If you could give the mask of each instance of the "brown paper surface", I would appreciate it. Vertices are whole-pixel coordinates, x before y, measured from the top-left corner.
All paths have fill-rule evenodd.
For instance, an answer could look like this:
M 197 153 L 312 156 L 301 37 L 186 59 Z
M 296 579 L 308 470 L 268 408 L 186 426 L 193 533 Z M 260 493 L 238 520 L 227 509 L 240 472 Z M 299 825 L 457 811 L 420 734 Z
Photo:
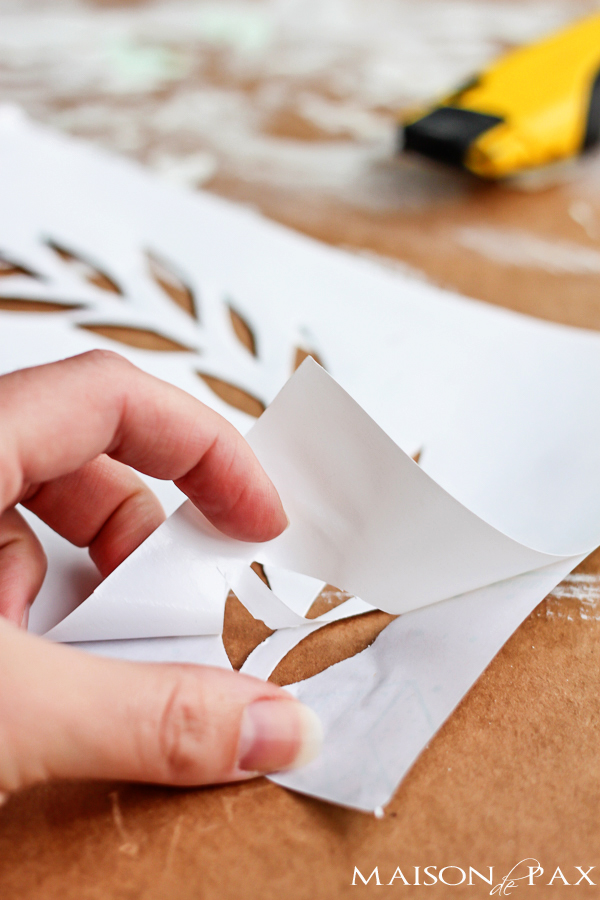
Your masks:
M 511 895 L 526 898 L 562 896 L 563 882 L 546 885 L 558 865 L 571 886 L 590 865 L 592 879 L 600 884 L 600 599 L 584 601 L 558 593 L 546 599 L 516 632 L 423 753 L 399 788 L 381 820 L 297 795 L 261 779 L 235 786 L 180 790 L 126 784 L 68 783 L 39 786 L 12 797 L 0 811 L 0 897 L 10 900 L 97 900 L 101 898 L 207 900 L 326 900 L 380 893 L 374 882 L 351 885 L 355 865 L 367 877 L 377 865 L 382 885 L 389 883 L 398 865 L 410 886 L 397 879 L 387 890 L 404 897 L 477 898 L 488 896 L 491 887 L 474 876 L 475 885 L 414 887 L 416 867 L 435 866 L 473 867 L 486 874 L 492 865 L 495 885 L 522 859 L 535 856 L 547 872 L 533 887 L 521 882 Z M 518 267 L 499 263 L 459 246 L 451 237 L 459 227 L 519 228 L 542 237 L 597 246 L 568 213 L 574 195 L 568 182 L 532 192 L 504 186 L 482 185 L 455 174 L 462 188 L 450 197 L 436 194 L 437 169 L 424 163 L 420 176 L 429 193 L 423 205 L 382 212 L 350 207 L 334 199 L 223 177 L 213 178 L 211 190 L 259 207 L 269 216 L 329 243 L 373 252 L 417 267 L 432 281 L 482 300 L 554 321 L 600 329 L 600 281 L 596 274 L 553 273 L 541 267 Z M 376 613 L 355 620 L 337 623 L 308 637 L 278 666 L 273 679 L 282 684 L 301 679 L 368 645 L 391 617 Z M 267 632 L 232 597 L 227 607 L 225 643 L 236 667 Z M 597 896 L 598 888 L 584 885 L 568 888 L 568 898 Z M 600 553 L 587 559 L 578 571 L 600 574 Z M 447 870 L 447 880 L 461 877 L 457 870 Z M 295 124 L 281 121 L 282 134 Z

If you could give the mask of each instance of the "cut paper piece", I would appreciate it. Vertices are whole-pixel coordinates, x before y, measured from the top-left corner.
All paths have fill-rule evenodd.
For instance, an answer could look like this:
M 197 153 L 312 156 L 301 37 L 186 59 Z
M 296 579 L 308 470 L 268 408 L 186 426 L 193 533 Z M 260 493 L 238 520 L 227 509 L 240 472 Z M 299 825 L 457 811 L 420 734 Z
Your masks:
M 439 487 L 409 458 L 320 367 L 308 358 L 248 435 L 248 441 L 278 489 L 291 524 L 278 539 L 255 549 L 258 560 L 323 579 L 388 612 L 397 613 L 428 604 L 555 562 L 556 556 L 522 546 L 472 514 Z M 343 462 L 339 458 L 338 447 L 344 447 Z
M 212 666 L 232 670 L 220 635 L 207 635 L 205 636 L 157 638 L 131 640 L 103 641 L 73 644 L 76 648 L 105 657 L 144 662 L 158 662 L 181 663 Z
M 19 511 L 40 540 L 48 562 L 47 572 L 42 586 L 31 608 L 29 618 L 29 630 L 38 635 L 44 634 L 64 619 L 87 599 L 100 584 L 100 574 L 89 556 L 87 549 L 75 546 L 59 535 L 26 508 Z M 161 481 L 142 474 L 143 479 L 157 496 L 167 514 L 172 514 L 182 503 L 184 496 L 172 482 Z M 120 641 L 123 649 L 126 642 Z
M 299 613 L 293 609 L 292 604 L 297 601 L 299 589 L 303 591 L 305 578 L 295 572 L 289 572 L 287 582 L 279 581 L 279 587 L 283 589 L 280 597 L 260 577 L 251 566 L 241 565 L 236 561 L 233 565 L 224 565 L 222 569 L 228 584 L 233 592 L 255 618 L 260 620 L 271 629 L 296 629 L 300 626 L 306 626 L 308 622 L 326 623 L 335 619 L 328 618 L 337 610 L 341 610 L 341 619 L 374 609 L 356 598 L 350 598 L 334 609 L 328 610 L 323 614 L 309 618 L 306 615 L 319 593 L 317 593 L 305 611 Z M 324 584 L 315 579 L 309 579 L 311 583 Z
M 285 601 L 289 608 L 301 616 L 306 617 L 314 602 L 326 585 L 326 582 L 273 566 L 263 566 L 265 573 L 269 581 L 269 585 L 275 594 L 281 597 L 285 597 Z
M 228 590 L 224 578 L 215 565 L 206 565 L 196 551 L 196 530 L 189 525 L 193 508 L 188 502 L 157 530 L 103 582 L 97 587 L 93 594 L 65 618 L 46 633 L 47 638 L 63 642 L 77 642 L 213 634 L 222 633 L 224 606 Z
M 562 558 L 531 549 L 504 535 L 462 506 L 436 483 L 388 437 L 328 374 L 308 357 L 248 435 L 249 444 L 277 488 L 291 523 L 281 536 L 264 544 L 236 541 L 221 534 L 187 501 L 75 611 L 47 634 L 51 639 L 66 641 L 217 633 L 221 629 L 226 582 L 255 618 L 262 619 L 269 628 L 295 628 L 308 622 L 268 588 L 250 566 L 255 561 L 334 583 L 372 606 L 396 614 L 431 604 L 555 563 Z M 342 463 L 336 447 L 345 448 Z
M 267 680 L 278 665 L 287 654 L 311 633 L 333 622 L 372 611 L 373 607 L 356 598 L 350 599 L 319 617 L 296 628 L 285 628 L 274 632 L 252 651 L 240 669 L 244 673 Z
M 42 546 L 48 562 L 47 569 L 43 584 L 30 609 L 28 630 L 39 635 L 43 634 L 63 620 L 87 598 L 91 595 L 100 582 L 100 574 L 90 558 L 87 549 L 74 546 L 59 535 L 27 509 L 20 508 L 20 513 L 35 533 Z
M 210 526 L 188 500 L 75 609 L 71 603 L 64 618 L 44 633 L 46 637 L 59 642 L 80 643 L 174 636 L 193 636 L 221 634 L 223 625 L 224 603 L 230 588 L 254 617 L 262 620 L 271 628 L 295 628 L 300 625 L 327 623 L 345 615 L 355 615 L 372 608 L 354 599 L 314 620 L 307 620 L 271 591 L 247 563 L 240 561 L 238 542 L 227 539 Z M 285 596 L 290 593 L 290 603 L 309 609 L 323 582 L 277 571 L 274 580 Z M 242 543 L 241 547 L 251 556 L 252 545 Z
M 368 649 L 286 689 L 316 712 L 324 728 L 324 749 L 317 759 L 297 771 L 271 776 L 276 783 L 315 797 L 369 812 L 388 803 L 397 787 L 428 742 L 459 703 L 462 697 L 531 610 L 583 557 L 546 567 L 432 606 L 407 613 L 388 625 Z M 255 658 L 254 673 L 267 670 L 273 660 L 269 659 L 261 670 L 260 648 L 256 649 L 247 662 Z
M 278 598 L 249 565 L 242 565 L 236 564 L 230 568 L 225 569 L 224 573 L 229 587 L 254 617 L 261 620 L 271 629 L 281 629 L 294 628 L 305 623 L 305 618 L 297 614 Z

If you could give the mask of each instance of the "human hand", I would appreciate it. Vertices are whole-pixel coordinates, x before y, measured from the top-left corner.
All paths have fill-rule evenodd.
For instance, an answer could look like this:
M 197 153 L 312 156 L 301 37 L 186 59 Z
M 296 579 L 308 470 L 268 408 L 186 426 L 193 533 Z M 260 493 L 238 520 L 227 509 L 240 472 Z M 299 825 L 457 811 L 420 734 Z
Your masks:
M 320 744 L 320 726 L 313 713 L 280 688 L 234 672 L 193 665 L 145 664 L 104 659 L 30 635 L 21 627 L 44 578 L 46 562 L 42 546 L 15 507 L 20 502 L 73 544 L 86 547 L 103 577 L 111 573 L 165 518 L 158 500 L 131 468 L 158 478 L 172 479 L 219 530 L 238 539 L 256 541 L 272 539 L 288 524 L 278 494 L 243 438 L 223 418 L 186 393 L 144 373 L 113 352 L 95 351 L 57 363 L 16 372 L 0 378 L 0 715 L 0 796 L 38 781 L 56 777 L 128 779 L 179 785 L 203 784 L 241 780 L 259 773 L 298 766 L 317 754 Z

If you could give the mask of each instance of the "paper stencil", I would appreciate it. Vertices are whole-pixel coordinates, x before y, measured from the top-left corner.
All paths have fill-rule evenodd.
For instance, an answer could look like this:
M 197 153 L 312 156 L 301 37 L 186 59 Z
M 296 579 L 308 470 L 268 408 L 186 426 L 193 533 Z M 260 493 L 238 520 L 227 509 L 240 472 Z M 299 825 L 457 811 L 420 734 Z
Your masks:
M 221 632 L 224 600 L 229 586 L 254 615 L 272 628 L 286 628 L 306 624 L 306 620 L 279 599 L 249 568 L 253 560 L 330 582 L 377 608 L 397 614 L 435 603 L 566 559 L 525 546 L 498 531 L 464 507 L 419 468 L 313 360 L 307 359 L 246 437 L 277 488 L 291 523 L 282 536 L 261 545 L 237 541 L 219 534 L 188 501 L 110 576 L 100 585 L 90 599 L 47 634 L 57 640 L 77 641 Z M 577 554 L 590 552 L 600 541 L 600 505 L 585 545 L 578 547 Z
M 232 583 L 250 610 L 281 628 L 250 655 L 243 670 L 265 677 L 300 639 L 329 620 L 377 607 L 404 613 L 367 651 L 293 688 L 323 717 L 328 735 L 322 760 L 279 780 L 299 790 L 367 810 L 385 802 L 412 761 L 529 610 L 600 540 L 600 435 L 596 417 L 587 414 L 600 403 L 600 336 L 538 321 L 470 301 L 319 244 L 210 195 L 187 193 L 154 180 L 140 168 L 33 125 L 14 109 L 0 110 L 1 203 L 0 240 L 0 372 L 101 347 L 118 350 L 138 366 L 177 385 L 216 409 L 245 433 L 267 406 L 248 438 L 281 492 L 292 525 L 269 545 L 241 546 L 216 535 L 187 503 L 101 586 L 85 554 L 35 524 L 49 555 L 49 576 L 31 612 L 32 629 L 112 655 L 227 664 L 220 635 L 226 587 Z M 324 580 L 358 596 L 316 621 L 304 617 Z M 308 363 L 269 407 L 305 354 L 318 356 L 332 377 Z M 170 514 L 184 497 L 171 485 L 156 485 Z M 367 720 L 381 748 L 381 765 L 372 763 L 372 743 L 360 738 Z M 270 592 L 248 567 L 258 559 L 272 575 Z M 365 694 L 366 672 L 378 687 Z
M 455 708 L 472 683 L 475 666 L 481 673 L 514 630 L 517 614 L 523 619 L 569 570 L 571 564 L 563 562 L 402 616 L 391 623 L 368 649 L 291 688 L 292 693 L 318 713 L 325 730 L 324 752 L 304 769 L 275 776 L 275 782 L 318 797 L 367 811 L 384 806 L 431 736 Z

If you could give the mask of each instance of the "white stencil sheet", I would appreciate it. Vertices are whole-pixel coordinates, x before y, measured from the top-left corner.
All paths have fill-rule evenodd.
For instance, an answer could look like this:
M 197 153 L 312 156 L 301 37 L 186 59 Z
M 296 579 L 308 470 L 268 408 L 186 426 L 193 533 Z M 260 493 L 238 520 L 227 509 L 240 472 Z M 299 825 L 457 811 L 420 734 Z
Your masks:
M 0 204 L 0 294 L 16 311 L 0 313 L 0 372 L 52 360 L 98 346 L 118 350 L 142 368 L 177 385 L 215 408 L 246 433 L 253 420 L 222 388 L 223 382 L 250 397 L 257 415 L 273 400 L 292 372 L 300 351 L 315 353 L 349 397 L 316 366 L 305 365 L 250 434 L 250 441 L 282 494 L 292 526 L 271 545 L 241 548 L 211 533 L 188 503 L 101 586 L 85 554 L 36 525 L 50 556 L 49 576 L 31 612 L 32 630 L 87 645 L 111 655 L 227 664 L 219 633 L 227 584 L 235 583 L 242 600 L 257 614 L 283 628 L 249 656 L 243 670 L 265 677 L 292 646 L 329 619 L 305 620 L 305 612 L 324 579 L 357 595 L 330 618 L 376 607 L 404 613 L 368 650 L 293 689 L 323 717 L 327 739 L 323 759 L 279 780 L 297 789 L 366 810 L 383 804 L 415 757 L 529 610 L 600 540 L 600 433 L 593 411 L 600 400 L 600 336 L 540 322 L 461 298 L 324 246 L 206 194 L 191 195 L 153 180 L 140 168 L 28 123 L 16 110 L 0 111 Z M 376 723 L 383 764 L 375 773 L 363 735 L 366 722 Z M 277 572 L 270 592 L 247 567 L 256 558 Z M 183 496 L 166 484 L 160 495 L 171 513 Z M 358 691 L 363 671 L 373 672 L 377 689 Z M 130 345 L 149 332 L 155 337 L 153 351 Z M 444 684 L 436 701 L 433 678 Z M 408 457 L 420 451 L 419 467 Z M 317 580 L 304 583 L 295 571 Z

